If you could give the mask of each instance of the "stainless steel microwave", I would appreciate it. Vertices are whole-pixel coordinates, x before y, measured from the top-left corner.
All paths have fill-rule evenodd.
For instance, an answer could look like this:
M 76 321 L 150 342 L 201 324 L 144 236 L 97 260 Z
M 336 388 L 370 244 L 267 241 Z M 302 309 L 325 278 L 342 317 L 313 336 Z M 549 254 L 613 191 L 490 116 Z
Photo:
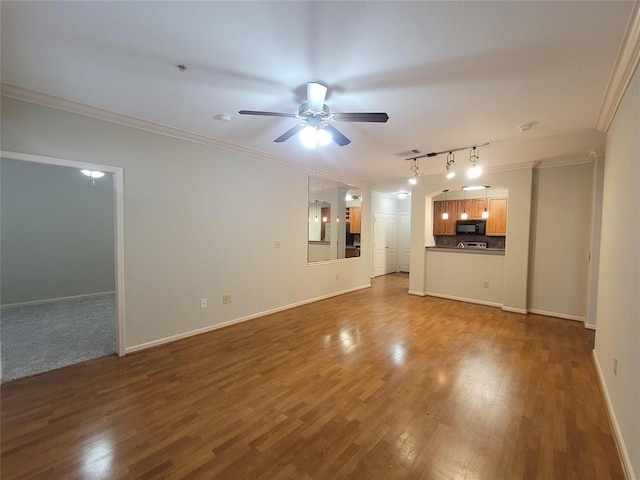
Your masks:
M 456 220 L 456 235 L 464 234 L 485 235 L 486 233 L 486 220 Z

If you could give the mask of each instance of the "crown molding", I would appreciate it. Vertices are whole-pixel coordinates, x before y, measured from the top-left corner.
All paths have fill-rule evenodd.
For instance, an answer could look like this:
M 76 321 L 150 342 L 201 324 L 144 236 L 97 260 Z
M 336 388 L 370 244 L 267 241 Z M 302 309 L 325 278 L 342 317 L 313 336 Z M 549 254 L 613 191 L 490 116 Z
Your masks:
M 596 150 L 591 150 L 584 152 L 565 156 L 542 159 L 536 162 L 535 169 L 554 168 L 573 165 L 592 163 L 598 155 Z M 603 157 L 603 153 L 599 155 Z
M 316 167 L 287 158 L 262 152 L 194 133 L 133 117 L 113 112 L 84 104 L 2 83 L 0 83 L 0 96 L 35 104 L 80 115 L 99 120 L 153 133 L 219 149 L 276 163 L 290 167 L 298 168 L 313 173 L 340 179 L 345 182 L 356 183 L 360 185 L 369 185 L 368 181 L 360 177 L 352 176 L 326 169 Z
M 636 1 L 632 15 L 621 47 L 604 96 L 596 123 L 595 128 L 606 133 L 609 129 L 626 90 L 640 62 L 640 1 Z

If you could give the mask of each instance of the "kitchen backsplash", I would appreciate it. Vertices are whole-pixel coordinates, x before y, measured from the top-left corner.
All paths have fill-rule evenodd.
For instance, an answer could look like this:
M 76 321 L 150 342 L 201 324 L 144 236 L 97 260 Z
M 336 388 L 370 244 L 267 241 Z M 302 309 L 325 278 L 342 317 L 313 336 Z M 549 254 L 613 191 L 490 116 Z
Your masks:
M 487 242 L 487 248 L 505 249 L 506 241 L 506 237 L 502 236 L 493 236 L 473 235 L 465 234 L 467 235 L 449 236 L 435 236 L 436 246 L 441 247 L 456 247 L 459 242 Z

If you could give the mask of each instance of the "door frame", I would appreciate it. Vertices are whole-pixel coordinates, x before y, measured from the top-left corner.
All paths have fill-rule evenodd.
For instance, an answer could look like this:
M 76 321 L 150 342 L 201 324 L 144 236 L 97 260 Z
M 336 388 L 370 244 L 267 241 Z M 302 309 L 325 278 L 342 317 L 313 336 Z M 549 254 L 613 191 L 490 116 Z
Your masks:
M 97 170 L 113 174 L 113 189 L 115 205 L 114 211 L 115 231 L 115 278 L 117 329 L 117 354 L 121 357 L 126 354 L 125 320 L 124 283 L 124 195 L 123 168 L 105 165 L 30 154 L 0 150 L 0 157 L 4 159 L 21 161 L 81 169 Z

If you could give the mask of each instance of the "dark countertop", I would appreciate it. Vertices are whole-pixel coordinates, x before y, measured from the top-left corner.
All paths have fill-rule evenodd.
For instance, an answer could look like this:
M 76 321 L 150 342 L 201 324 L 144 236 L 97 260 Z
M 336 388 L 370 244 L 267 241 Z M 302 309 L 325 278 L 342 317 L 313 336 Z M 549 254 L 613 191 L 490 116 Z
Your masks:
M 426 246 L 427 251 L 441 252 L 456 253 L 475 254 L 492 255 L 505 255 L 505 249 L 489 248 L 477 248 L 479 249 L 471 248 L 445 247 Z

